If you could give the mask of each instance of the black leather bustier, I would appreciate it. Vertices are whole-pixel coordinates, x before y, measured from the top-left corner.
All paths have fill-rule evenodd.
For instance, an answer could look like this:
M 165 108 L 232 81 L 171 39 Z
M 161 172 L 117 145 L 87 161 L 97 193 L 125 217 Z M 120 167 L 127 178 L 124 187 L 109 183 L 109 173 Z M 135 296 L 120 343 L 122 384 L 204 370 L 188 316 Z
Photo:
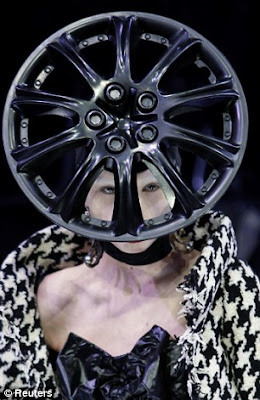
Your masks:
M 146 400 L 150 399 L 157 400 L 188 400 L 187 385 L 187 373 L 184 360 L 177 362 L 180 357 L 181 349 L 177 339 L 172 340 L 167 332 L 162 328 L 156 325 L 139 340 L 130 353 L 114 357 L 95 345 L 76 335 L 71 332 L 63 349 L 57 358 L 56 365 L 57 382 L 64 400 L 105 400 L 109 399 L 126 400 L 131 399 Z

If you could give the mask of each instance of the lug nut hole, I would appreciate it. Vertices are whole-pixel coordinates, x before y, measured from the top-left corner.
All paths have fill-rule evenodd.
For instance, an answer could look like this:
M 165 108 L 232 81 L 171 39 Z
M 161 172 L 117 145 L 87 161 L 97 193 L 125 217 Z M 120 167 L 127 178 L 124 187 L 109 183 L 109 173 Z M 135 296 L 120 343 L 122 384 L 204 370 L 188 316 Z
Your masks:
M 139 109 L 144 112 L 148 112 L 153 111 L 157 104 L 157 98 L 153 93 L 149 92 L 143 92 L 138 98 L 138 105 Z
M 121 85 L 117 84 L 111 84 L 109 85 L 108 85 L 105 91 L 105 94 L 107 98 L 110 102 L 117 103 L 121 102 L 123 100 L 125 93 L 124 89 Z
M 158 135 L 158 131 L 156 127 L 152 125 L 145 125 L 139 130 L 138 135 L 139 139 L 141 142 L 148 143 L 154 141 L 157 137 Z
M 125 147 L 126 143 L 124 138 L 113 136 L 108 139 L 106 144 L 109 151 L 113 152 L 114 153 L 118 153 L 123 151 Z
M 102 127 L 105 123 L 106 119 L 104 114 L 101 111 L 97 110 L 92 110 L 87 114 L 86 118 L 86 122 L 89 127 L 93 129 L 98 129 Z

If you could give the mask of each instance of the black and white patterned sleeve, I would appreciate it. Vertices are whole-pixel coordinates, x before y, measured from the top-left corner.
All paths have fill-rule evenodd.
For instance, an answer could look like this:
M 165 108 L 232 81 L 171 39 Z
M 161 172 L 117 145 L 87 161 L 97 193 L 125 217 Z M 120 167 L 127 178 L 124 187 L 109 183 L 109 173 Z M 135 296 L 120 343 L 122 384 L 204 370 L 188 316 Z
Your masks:
M 239 263 L 229 268 L 226 272 L 224 299 L 224 337 L 223 339 L 232 370 L 232 380 L 234 380 L 238 392 L 242 400 L 260 400 L 260 284 L 258 278 L 250 266 L 241 261 Z

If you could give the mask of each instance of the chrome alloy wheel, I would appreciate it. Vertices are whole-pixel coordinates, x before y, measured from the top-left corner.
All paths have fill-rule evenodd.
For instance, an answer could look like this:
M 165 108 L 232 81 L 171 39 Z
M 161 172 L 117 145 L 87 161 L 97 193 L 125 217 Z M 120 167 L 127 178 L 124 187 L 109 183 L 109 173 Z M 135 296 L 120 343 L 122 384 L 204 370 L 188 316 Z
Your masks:
M 51 36 L 36 48 L 21 67 L 12 84 L 7 97 L 3 121 L 3 139 L 8 162 L 14 176 L 21 188 L 37 209 L 52 221 L 81 235 L 101 240 L 118 241 L 137 241 L 162 236 L 190 224 L 214 206 L 218 199 L 223 195 L 235 176 L 242 160 L 246 146 L 248 126 L 247 107 L 243 91 L 236 74 L 228 61 L 216 47 L 201 35 L 187 26 L 163 16 L 138 12 L 115 12 L 88 17 L 68 25 Z M 169 205 L 169 212 L 145 220 L 139 203 L 136 179 L 140 167 L 148 167 L 162 188 Z M 84 202 L 96 179 L 105 170 L 112 171 L 115 183 L 115 199 L 112 220 L 94 218 L 84 210 Z

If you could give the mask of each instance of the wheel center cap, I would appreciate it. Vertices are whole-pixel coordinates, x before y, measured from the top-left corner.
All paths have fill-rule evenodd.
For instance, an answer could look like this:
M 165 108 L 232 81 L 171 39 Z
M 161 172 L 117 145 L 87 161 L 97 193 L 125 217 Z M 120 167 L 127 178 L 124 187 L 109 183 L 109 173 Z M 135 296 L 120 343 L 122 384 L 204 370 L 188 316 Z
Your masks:
M 120 120 L 119 118 L 118 124 L 118 128 L 124 130 L 129 130 L 131 126 L 131 120 L 128 118 L 121 118 Z

